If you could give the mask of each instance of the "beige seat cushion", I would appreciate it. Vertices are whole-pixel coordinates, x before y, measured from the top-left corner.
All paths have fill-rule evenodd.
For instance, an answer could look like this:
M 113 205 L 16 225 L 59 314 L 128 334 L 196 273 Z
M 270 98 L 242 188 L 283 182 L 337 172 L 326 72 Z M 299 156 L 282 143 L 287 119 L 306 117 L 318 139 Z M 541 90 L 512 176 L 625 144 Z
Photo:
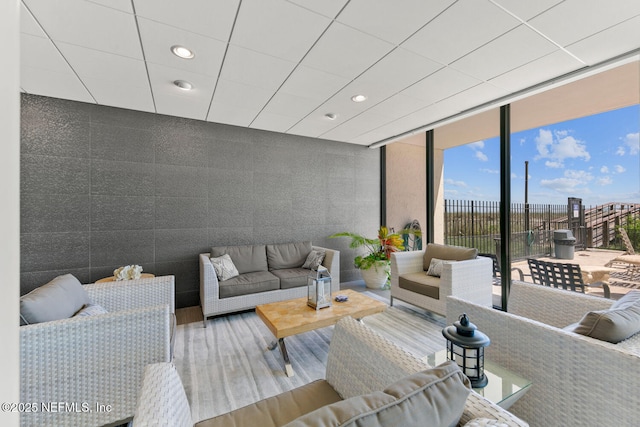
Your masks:
M 342 399 L 325 380 L 316 380 L 316 381 L 287 392 L 274 396 L 225 414 L 197 423 L 195 427 L 238 427 L 243 426 L 272 427 L 281 426 L 299 417 L 324 406 L 332 404 Z
M 438 277 L 428 276 L 423 270 L 422 272 L 402 274 L 399 278 L 399 287 L 435 299 L 439 299 L 439 290 L 441 279 Z
M 458 246 L 429 243 L 425 251 L 423 261 L 423 269 L 428 272 L 432 257 L 433 258 L 437 258 L 441 260 L 445 260 L 462 261 L 476 258 L 478 253 L 477 249 Z
M 446 427 L 456 425 L 463 412 L 466 401 L 471 389 L 469 380 L 454 362 L 447 362 L 437 367 L 408 376 L 388 386 L 384 390 L 361 396 L 356 396 L 321 408 L 305 415 L 286 425 L 286 427 L 372 427 L 395 426 L 409 427 L 438 426 Z

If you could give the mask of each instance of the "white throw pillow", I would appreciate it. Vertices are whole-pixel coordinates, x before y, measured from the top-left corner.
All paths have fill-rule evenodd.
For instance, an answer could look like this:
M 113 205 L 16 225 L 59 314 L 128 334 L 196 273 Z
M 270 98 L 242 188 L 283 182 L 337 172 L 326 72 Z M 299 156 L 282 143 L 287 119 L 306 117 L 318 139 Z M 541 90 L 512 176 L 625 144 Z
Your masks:
M 314 270 L 314 271 L 318 269 L 324 259 L 325 255 L 325 251 L 319 250 L 312 250 L 308 255 L 302 267 L 303 268 Z
M 427 272 L 427 275 L 437 277 L 441 277 L 443 266 L 444 264 L 448 264 L 456 261 L 448 260 L 443 260 L 436 258 L 432 258 L 430 264 L 429 268 Z
M 73 316 L 76 317 L 91 316 L 109 313 L 106 309 L 101 306 L 97 304 L 87 304 Z
M 217 277 L 220 281 L 224 281 L 230 279 L 239 275 L 239 273 L 233 262 L 228 254 L 225 254 L 221 256 L 216 258 L 211 258 L 211 262 L 216 272 Z

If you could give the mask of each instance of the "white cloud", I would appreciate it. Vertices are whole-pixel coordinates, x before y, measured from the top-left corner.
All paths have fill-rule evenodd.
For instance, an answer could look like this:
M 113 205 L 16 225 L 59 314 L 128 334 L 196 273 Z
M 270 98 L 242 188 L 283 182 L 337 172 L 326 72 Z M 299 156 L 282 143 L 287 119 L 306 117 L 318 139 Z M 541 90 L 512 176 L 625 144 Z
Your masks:
M 445 179 L 444 182 L 445 184 L 457 187 L 467 187 L 467 184 L 463 181 L 456 181 L 452 179 Z
M 468 144 L 469 147 L 475 150 L 479 149 L 483 149 L 485 145 L 484 140 L 479 140 L 481 141 L 478 141 Z
M 536 160 L 541 159 L 551 159 L 547 163 L 547 167 L 557 168 L 562 166 L 565 159 L 570 158 L 581 158 L 586 161 L 590 160 L 590 155 L 586 148 L 586 143 L 571 136 L 569 130 L 561 130 L 553 132 L 550 130 L 540 129 L 538 135 L 535 139 L 538 153 L 535 157 Z
M 478 170 L 481 172 L 492 174 L 499 174 L 500 172 L 499 170 L 493 169 L 483 168 Z
M 607 166 L 603 166 L 600 168 L 600 172 L 604 174 L 609 173 L 609 170 Z
M 593 177 L 588 171 L 568 170 L 564 172 L 564 176 L 560 178 L 550 179 L 544 179 L 540 181 L 540 185 L 543 187 L 549 188 L 562 193 L 583 193 L 589 191 L 585 187 L 587 183 L 593 180 Z
M 615 154 L 619 156 L 624 156 L 626 153 L 626 151 L 624 147 L 620 146 L 617 150 Z
M 631 155 L 635 155 L 639 154 L 640 150 L 640 133 L 631 133 L 627 134 L 624 138 L 622 138 L 625 143 L 625 145 L 629 148 L 629 152 Z
M 565 165 L 561 162 L 553 161 L 546 161 L 545 164 L 548 168 L 563 168 L 564 166 Z
M 488 157 L 484 153 L 480 151 L 476 151 L 475 153 L 475 157 L 479 160 L 484 162 L 488 161 Z
M 603 186 L 612 184 L 613 182 L 612 178 L 609 176 L 605 176 L 603 177 L 602 177 L 597 180 L 597 184 Z
M 623 173 L 627 170 L 622 166 L 620 165 L 616 165 L 614 168 L 617 174 L 618 173 Z

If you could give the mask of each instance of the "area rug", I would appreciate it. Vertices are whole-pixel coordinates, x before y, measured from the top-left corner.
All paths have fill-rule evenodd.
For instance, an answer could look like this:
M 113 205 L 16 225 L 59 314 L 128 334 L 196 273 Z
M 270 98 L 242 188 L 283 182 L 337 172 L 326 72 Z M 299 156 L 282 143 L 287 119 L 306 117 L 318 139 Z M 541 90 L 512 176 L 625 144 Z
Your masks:
M 174 361 L 182 380 L 190 405 L 194 422 L 215 416 L 294 388 L 324 377 L 327 354 L 333 330 L 333 326 L 287 338 L 287 349 L 296 376 L 288 377 L 284 374 L 282 357 L 279 350 L 269 351 L 267 347 L 273 339 L 272 335 L 255 313 L 251 311 L 208 319 L 206 329 L 200 321 L 178 326 L 176 331 Z M 441 333 L 442 325 L 438 321 L 402 306 L 389 307 L 384 313 L 366 317 L 364 323 L 419 357 L 445 348 L 445 343 Z

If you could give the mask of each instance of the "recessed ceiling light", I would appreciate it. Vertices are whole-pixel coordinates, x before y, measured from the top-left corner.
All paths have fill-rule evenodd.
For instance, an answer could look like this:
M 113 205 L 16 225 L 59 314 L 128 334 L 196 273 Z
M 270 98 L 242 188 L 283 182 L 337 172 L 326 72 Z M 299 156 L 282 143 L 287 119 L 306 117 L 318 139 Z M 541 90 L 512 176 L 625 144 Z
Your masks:
M 323 116 L 329 120 L 336 120 L 338 116 L 337 114 L 333 113 L 328 113 Z
M 366 100 L 368 98 L 364 95 L 362 95 L 358 94 L 360 95 L 355 95 L 351 97 L 351 100 L 354 102 L 362 102 Z
M 175 80 L 173 83 L 179 88 L 186 91 L 193 89 L 193 85 L 189 82 L 182 80 Z
M 179 45 L 175 45 L 171 47 L 171 51 L 177 56 L 184 59 L 190 59 L 194 57 L 196 55 L 191 50 L 185 47 Z

